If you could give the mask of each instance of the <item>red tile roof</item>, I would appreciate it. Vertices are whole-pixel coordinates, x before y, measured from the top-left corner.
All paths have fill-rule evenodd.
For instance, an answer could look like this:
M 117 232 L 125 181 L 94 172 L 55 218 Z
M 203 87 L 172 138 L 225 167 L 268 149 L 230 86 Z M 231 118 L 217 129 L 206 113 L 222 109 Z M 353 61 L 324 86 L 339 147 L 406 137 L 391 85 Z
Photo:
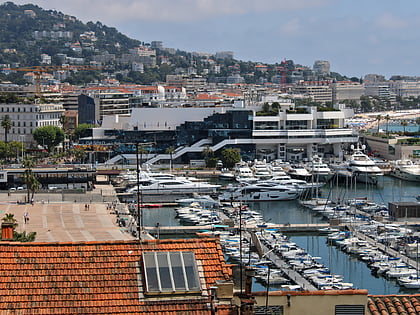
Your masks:
M 376 315 L 415 315 L 420 314 L 420 294 L 414 295 L 372 295 L 368 297 L 368 306 L 369 314 Z
M 210 314 L 209 288 L 219 279 L 228 281 L 231 277 L 231 269 L 225 263 L 221 247 L 217 239 L 209 238 L 194 239 L 146 241 L 141 243 L 136 241 L 92 242 L 68 243 L 0 243 L 0 314 Z M 147 251 L 182 251 L 194 251 L 197 262 L 203 287 L 203 294 L 198 296 L 155 296 L 151 298 L 143 296 L 141 253 Z

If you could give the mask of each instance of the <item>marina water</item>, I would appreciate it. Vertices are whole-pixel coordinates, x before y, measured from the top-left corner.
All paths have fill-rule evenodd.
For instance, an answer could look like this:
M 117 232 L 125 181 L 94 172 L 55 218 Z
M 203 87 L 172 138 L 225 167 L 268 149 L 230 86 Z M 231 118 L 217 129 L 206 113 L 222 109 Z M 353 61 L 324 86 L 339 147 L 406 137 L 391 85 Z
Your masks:
M 290 234 L 291 239 L 313 256 L 321 257 L 320 262 L 330 268 L 332 273 L 344 275 L 344 281 L 353 283 L 355 288 L 366 289 L 372 294 L 393 294 L 413 292 L 398 285 L 395 280 L 390 280 L 372 275 L 371 271 L 365 263 L 343 252 L 333 245 L 328 245 L 326 236 L 314 234 Z M 414 202 L 420 193 L 420 188 L 418 183 L 404 181 L 388 176 L 383 176 L 376 185 L 368 185 L 363 183 L 351 184 L 331 182 L 320 189 L 320 194 L 333 200 L 343 200 L 364 197 L 377 203 L 388 205 L 388 202 L 409 201 Z M 282 224 L 286 223 L 295 224 L 326 223 L 326 219 L 302 207 L 297 200 L 292 201 L 279 201 L 250 203 L 250 208 L 261 213 L 266 221 Z M 157 222 L 162 226 L 175 226 L 180 225 L 173 208 L 143 209 L 143 221 L 146 226 L 155 226 Z M 255 282 L 253 290 L 266 290 L 263 285 Z M 272 286 L 270 290 L 276 290 L 280 288 Z

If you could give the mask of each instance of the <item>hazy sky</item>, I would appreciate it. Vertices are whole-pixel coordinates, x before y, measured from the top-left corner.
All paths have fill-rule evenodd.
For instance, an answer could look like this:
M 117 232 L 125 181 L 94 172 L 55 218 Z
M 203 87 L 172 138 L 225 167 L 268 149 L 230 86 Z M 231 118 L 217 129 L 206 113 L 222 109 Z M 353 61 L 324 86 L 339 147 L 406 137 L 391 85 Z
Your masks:
M 281 61 L 285 58 L 292 59 L 296 63 L 312 67 L 315 60 L 328 60 L 331 65 L 331 70 L 349 76 L 360 77 L 370 73 L 382 74 L 388 77 L 395 74 L 406 75 L 420 75 L 420 0 L 414 0 L 88 0 L 59 1 L 55 0 L 34 0 L 30 2 L 46 9 L 52 9 L 75 16 L 84 22 L 99 21 L 108 26 L 113 27 L 132 38 L 147 42 L 162 40 L 165 47 L 179 48 L 183 50 L 215 53 L 219 51 L 232 50 L 236 59 L 272 63 Z M 30 3 L 26 0 L 14 0 L 16 4 Z

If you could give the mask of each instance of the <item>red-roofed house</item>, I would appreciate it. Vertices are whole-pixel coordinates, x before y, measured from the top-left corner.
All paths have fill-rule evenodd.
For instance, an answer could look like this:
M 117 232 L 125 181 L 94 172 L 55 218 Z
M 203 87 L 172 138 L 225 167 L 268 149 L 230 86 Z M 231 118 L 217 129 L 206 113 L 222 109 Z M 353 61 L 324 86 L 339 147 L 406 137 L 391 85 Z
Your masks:
M 73 243 L 0 243 L 0 314 L 192 314 L 231 314 L 235 308 L 232 304 L 233 288 L 231 281 L 231 269 L 225 262 L 220 244 L 217 239 L 205 237 L 196 239 L 140 241 L 87 242 Z M 230 288 L 230 294 L 215 294 L 218 285 Z

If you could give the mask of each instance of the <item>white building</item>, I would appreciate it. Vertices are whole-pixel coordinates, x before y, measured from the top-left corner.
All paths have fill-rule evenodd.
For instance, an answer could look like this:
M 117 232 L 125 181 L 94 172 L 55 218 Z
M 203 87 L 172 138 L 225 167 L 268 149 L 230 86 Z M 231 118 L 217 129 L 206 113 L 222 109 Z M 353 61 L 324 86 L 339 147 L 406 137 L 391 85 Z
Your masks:
M 8 133 L 7 140 L 10 141 L 22 141 L 28 144 L 34 142 L 32 135 L 33 132 L 36 128 L 46 126 L 54 126 L 61 127 L 60 119 L 64 111 L 63 104 L 0 104 L 0 121 L 7 115 L 9 116 L 12 122 L 12 126 Z M 5 139 L 5 132 L 4 128 L 0 128 L 0 138 L 3 142 Z

